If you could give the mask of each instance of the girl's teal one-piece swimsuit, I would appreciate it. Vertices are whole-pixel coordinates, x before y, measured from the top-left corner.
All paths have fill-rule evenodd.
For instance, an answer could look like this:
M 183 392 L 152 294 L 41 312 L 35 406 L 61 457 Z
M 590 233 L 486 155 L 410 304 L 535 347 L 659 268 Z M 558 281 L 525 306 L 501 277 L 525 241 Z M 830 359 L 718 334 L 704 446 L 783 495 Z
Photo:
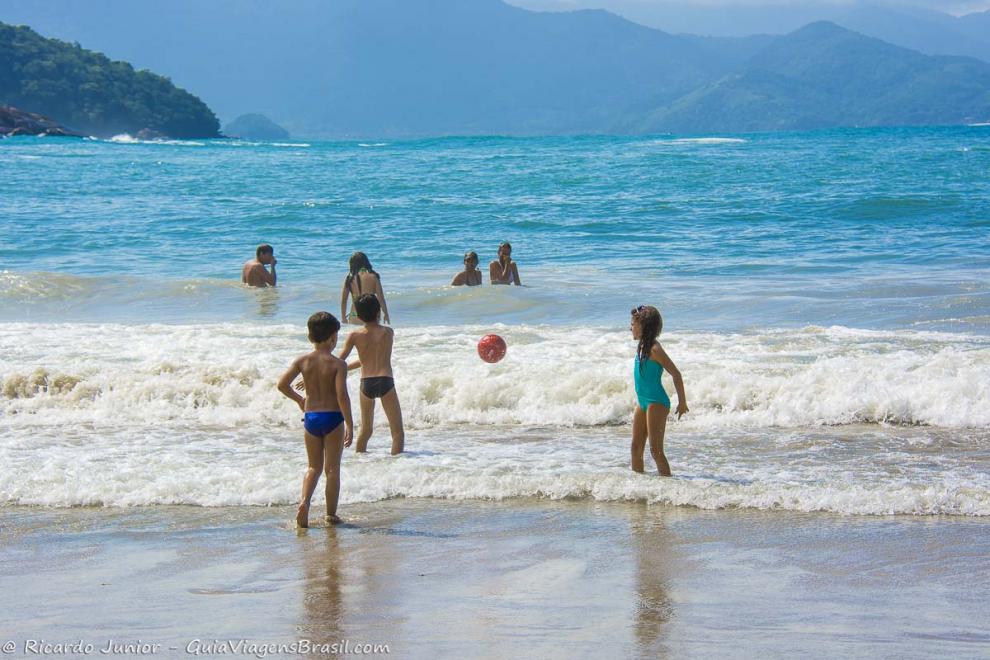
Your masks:
M 670 409 L 670 399 L 663 386 L 661 380 L 663 369 L 659 363 L 647 357 L 643 362 L 642 367 L 638 358 L 634 358 L 634 378 L 635 388 L 640 408 L 646 412 L 651 403 L 660 404 Z

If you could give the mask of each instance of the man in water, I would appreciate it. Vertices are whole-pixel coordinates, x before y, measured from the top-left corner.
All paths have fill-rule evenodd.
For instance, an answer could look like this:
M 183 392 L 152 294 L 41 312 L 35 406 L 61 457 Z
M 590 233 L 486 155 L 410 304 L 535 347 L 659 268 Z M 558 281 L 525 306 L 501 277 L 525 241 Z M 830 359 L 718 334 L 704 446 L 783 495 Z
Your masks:
M 256 258 L 245 262 L 242 271 L 242 283 L 255 287 L 275 287 L 277 278 L 276 271 L 277 260 L 274 256 L 273 246 L 266 244 L 261 244 L 256 251 Z M 271 266 L 270 273 L 264 266 Z

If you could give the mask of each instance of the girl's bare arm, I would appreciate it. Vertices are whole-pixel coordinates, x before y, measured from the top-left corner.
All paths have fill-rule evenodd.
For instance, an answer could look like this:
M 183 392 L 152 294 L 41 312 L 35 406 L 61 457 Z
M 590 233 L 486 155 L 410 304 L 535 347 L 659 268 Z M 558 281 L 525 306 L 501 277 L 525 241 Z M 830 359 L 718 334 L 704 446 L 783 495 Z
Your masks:
M 381 283 L 380 278 L 378 278 L 376 284 L 376 294 L 378 297 L 382 308 L 384 320 L 386 324 L 390 324 L 390 318 L 385 297 Z
M 346 278 L 343 287 L 342 285 L 341 296 L 341 317 L 340 319 L 341 323 L 345 323 L 347 319 L 347 314 L 346 307 L 349 294 L 349 287 L 347 287 Z
M 651 354 L 651 358 L 658 362 L 673 378 L 678 398 L 678 405 L 676 411 L 678 419 L 689 411 L 686 400 L 686 396 L 682 376 L 677 367 L 658 342 L 655 342 Z

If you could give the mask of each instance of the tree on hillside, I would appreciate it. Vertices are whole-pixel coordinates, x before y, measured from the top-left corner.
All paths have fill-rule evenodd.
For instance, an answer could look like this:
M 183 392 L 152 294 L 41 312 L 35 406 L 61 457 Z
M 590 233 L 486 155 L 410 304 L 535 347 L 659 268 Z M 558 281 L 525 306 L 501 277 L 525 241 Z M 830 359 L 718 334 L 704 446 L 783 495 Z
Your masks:
M 126 62 L 112 61 L 103 55 L 66 42 L 44 38 L 29 28 L 0 23 L 0 103 L 45 115 L 81 132 L 97 135 L 107 135 L 148 129 L 176 138 L 219 137 L 219 122 L 211 110 L 197 97 L 175 86 L 166 78 L 147 71 L 136 71 Z

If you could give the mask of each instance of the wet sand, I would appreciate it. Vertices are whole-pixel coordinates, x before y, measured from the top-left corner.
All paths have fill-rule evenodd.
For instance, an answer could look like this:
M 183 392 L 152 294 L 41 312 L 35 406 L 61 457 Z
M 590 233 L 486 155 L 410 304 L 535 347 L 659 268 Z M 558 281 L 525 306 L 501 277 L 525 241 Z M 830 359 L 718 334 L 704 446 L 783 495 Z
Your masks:
M 0 520 L 0 593 L 5 594 L 0 641 L 15 640 L 22 656 L 24 640 L 92 644 L 97 651 L 111 641 L 159 644 L 159 657 L 180 657 L 190 648 L 206 658 L 214 641 L 245 639 L 252 643 L 386 644 L 394 657 L 645 657 L 990 657 L 990 520 L 955 517 L 863 517 L 740 510 L 706 511 L 657 505 L 535 500 L 494 502 L 401 499 L 343 507 L 344 526 L 294 530 L 291 508 L 148 507 L 128 509 L 53 509 L 6 507 Z

